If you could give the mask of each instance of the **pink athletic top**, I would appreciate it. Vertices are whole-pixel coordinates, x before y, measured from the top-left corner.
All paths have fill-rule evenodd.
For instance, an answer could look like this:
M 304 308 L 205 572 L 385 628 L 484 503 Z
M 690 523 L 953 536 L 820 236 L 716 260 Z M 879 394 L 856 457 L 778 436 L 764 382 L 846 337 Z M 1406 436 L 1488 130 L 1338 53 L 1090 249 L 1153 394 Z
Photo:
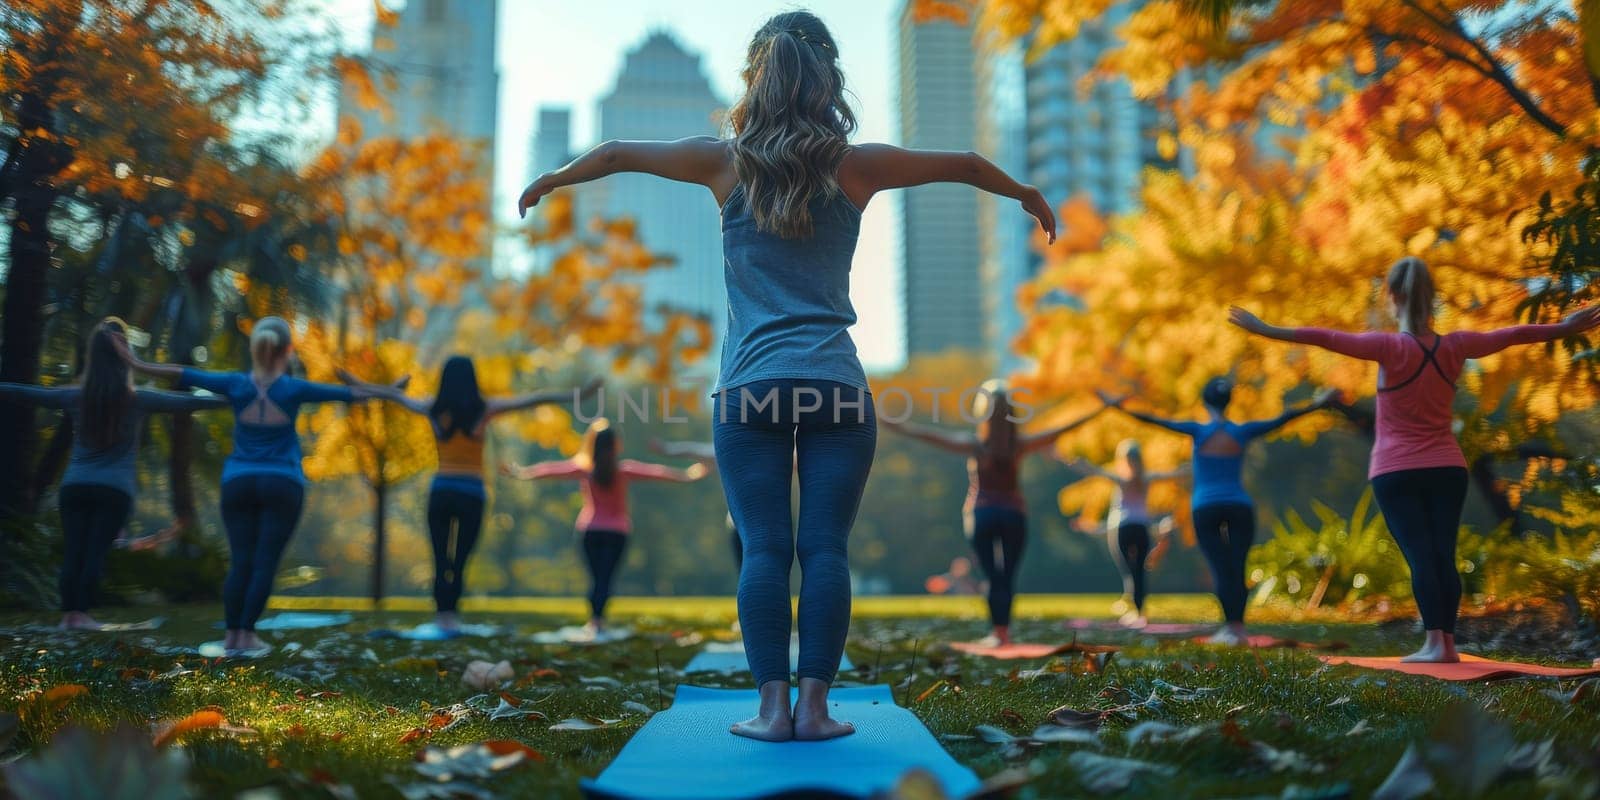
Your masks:
M 628 512 L 627 497 L 627 486 L 629 479 L 652 480 L 670 480 L 677 476 L 678 471 L 666 466 L 625 459 L 618 462 L 616 474 L 609 486 L 601 486 L 593 480 L 591 470 L 571 460 L 548 462 L 533 466 L 527 477 L 535 479 L 573 479 L 582 481 L 583 506 L 574 525 L 579 531 L 600 530 L 631 533 L 631 519 Z
M 1369 478 L 1397 471 L 1438 467 L 1467 466 L 1452 428 L 1455 385 L 1466 360 L 1484 357 L 1514 345 L 1547 341 L 1560 335 L 1559 325 L 1522 325 L 1486 332 L 1465 331 L 1419 337 L 1399 332 L 1350 333 L 1318 328 L 1295 328 L 1294 340 L 1356 358 L 1378 362 L 1380 370 L 1376 409 L 1375 441 L 1371 455 Z

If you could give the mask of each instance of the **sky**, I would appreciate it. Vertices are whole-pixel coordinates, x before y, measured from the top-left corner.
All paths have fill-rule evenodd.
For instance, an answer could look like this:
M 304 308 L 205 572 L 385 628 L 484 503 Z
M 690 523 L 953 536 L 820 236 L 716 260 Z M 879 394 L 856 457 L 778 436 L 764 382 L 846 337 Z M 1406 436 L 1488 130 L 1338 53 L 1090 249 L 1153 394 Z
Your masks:
M 569 106 L 573 111 L 574 146 L 578 151 L 596 143 L 597 101 L 612 89 L 625 54 L 655 29 L 669 30 L 690 51 L 702 55 L 702 69 L 720 98 L 730 103 L 738 96 L 740 71 L 750 35 L 772 14 L 797 8 L 794 3 L 734 0 L 499 0 L 497 47 L 500 80 L 495 192 L 502 223 L 515 222 L 515 197 L 530 179 L 528 162 L 537 111 L 541 105 Z M 898 127 L 893 86 L 896 20 L 902 0 L 812 0 L 804 6 L 822 17 L 836 38 L 860 124 L 856 141 L 896 141 Z M 889 370 L 903 362 L 904 350 L 896 200 L 879 196 L 866 209 L 852 275 L 852 296 L 860 321 L 852 333 L 867 369 Z M 331 0 L 351 47 L 366 48 L 373 19 L 372 0 Z M 400 8 L 403 0 L 388 0 L 387 5 Z

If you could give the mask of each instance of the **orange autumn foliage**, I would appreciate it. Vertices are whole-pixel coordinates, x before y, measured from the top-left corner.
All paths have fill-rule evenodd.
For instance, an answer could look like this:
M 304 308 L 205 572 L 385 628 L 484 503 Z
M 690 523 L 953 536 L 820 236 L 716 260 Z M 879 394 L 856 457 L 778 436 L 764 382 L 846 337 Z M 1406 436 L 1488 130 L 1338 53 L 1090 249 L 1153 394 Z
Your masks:
M 1585 60 L 1594 47 L 1592 7 L 1518 16 L 1504 1 L 1456 0 L 1427 4 L 1353 0 L 1238 5 L 1222 31 L 1194 12 L 1195 3 L 1153 0 L 1136 4 L 1097 67 L 1101 75 L 1125 78 L 1141 98 L 1168 104 L 1178 123 L 1177 143 L 1193 156 L 1193 174 L 1147 171 L 1140 213 L 1108 221 L 1103 248 L 1051 248 L 1036 280 L 1021 295 L 1028 318 L 1018 348 L 1038 366 L 1022 381 L 1048 395 L 1074 396 L 1089 387 L 1136 392 L 1144 406 L 1174 417 L 1199 413 L 1198 390 L 1213 375 L 1233 373 L 1240 381 L 1232 413 L 1253 419 L 1279 413 L 1286 394 L 1325 384 L 1370 402 L 1377 378 L 1374 366 L 1304 348 L 1249 338 L 1225 323 L 1227 305 L 1240 303 L 1275 323 L 1361 330 L 1390 324 L 1376 281 L 1402 255 L 1421 255 L 1432 267 L 1440 289 L 1440 330 L 1498 327 L 1518 322 L 1540 243 L 1523 241 L 1518 216 L 1547 191 L 1566 197 L 1583 178 L 1578 167 L 1597 144 L 1596 82 Z M 1462 378 L 1462 441 L 1469 455 L 1512 453 L 1519 442 L 1554 438 L 1553 426 L 1563 415 L 1595 408 L 1600 389 L 1567 347 L 1515 349 L 1476 364 Z M 1029 39 L 1038 51 L 1069 38 L 1119 0 L 973 0 L 965 4 L 981 35 Z M 1181 461 L 1188 443 L 1114 415 L 1073 435 L 1064 445 L 1104 462 L 1124 436 L 1147 438 L 1146 459 L 1157 468 Z M 1061 496 L 1066 510 L 1102 505 L 1106 489 L 1074 486 Z M 1308 436 L 1337 422 L 1330 414 L 1297 421 L 1284 435 Z M 1072 297 L 1072 304 L 1038 302 L 1058 294 Z

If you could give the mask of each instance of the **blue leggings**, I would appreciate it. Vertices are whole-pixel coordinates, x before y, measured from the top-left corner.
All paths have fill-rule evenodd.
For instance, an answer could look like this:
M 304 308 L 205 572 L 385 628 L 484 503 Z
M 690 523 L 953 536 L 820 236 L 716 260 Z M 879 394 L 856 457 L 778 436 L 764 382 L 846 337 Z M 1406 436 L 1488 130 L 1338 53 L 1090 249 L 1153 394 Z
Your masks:
M 748 662 L 758 687 L 772 681 L 788 681 L 791 620 L 789 575 L 797 553 L 801 568 L 798 676 L 831 682 L 836 674 L 848 632 L 851 597 L 847 542 L 876 448 L 876 421 L 870 393 L 834 382 L 783 380 L 757 383 L 720 392 L 714 404 L 713 441 L 730 512 L 743 541 L 743 559 L 737 597 Z M 798 539 L 791 513 L 791 485 L 797 472 L 800 489 Z M 772 405 L 757 405 L 770 396 Z
M 64 539 L 63 558 L 59 581 L 62 609 L 66 612 L 87 612 L 95 600 L 107 554 L 130 515 L 133 499 L 125 492 L 113 487 L 95 484 L 66 484 L 58 492 Z
M 1376 476 L 1371 480 L 1375 499 L 1410 568 L 1414 595 L 1425 630 L 1439 630 L 1453 635 L 1463 591 L 1456 561 L 1458 531 L 1468 486 L 1468 471 L 1460 466 L 1396 471 Z
M 294 479 L 276 475 L 240 475 L 230 479 L 221 486 L 221 511 L 230 549 L 231 564 L 223 588 L 226 628 L 253 630 L 270 596 L 279 562 L 300 517 L 304 495 L 304 487 Z
M 1226 622 L 1243 623 L 1248 592 L 1245 581 L 1246 560 L 1255 536 L 1255 518 L 1253 506 L 1241 503 L 1218 503 L 1193 508 L 1193 519 L 1197 542 L 1212 572 L 1215 592 L 1222 607 Z

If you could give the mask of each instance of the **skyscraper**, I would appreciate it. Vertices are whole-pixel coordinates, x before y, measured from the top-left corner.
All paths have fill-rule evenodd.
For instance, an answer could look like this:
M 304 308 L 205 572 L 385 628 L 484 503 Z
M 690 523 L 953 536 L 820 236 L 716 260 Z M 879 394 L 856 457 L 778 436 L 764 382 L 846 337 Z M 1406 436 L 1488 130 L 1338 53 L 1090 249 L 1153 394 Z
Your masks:
M 539 175 L 563 166 L 571 157 L 571 110 L 565 107 L 546 106 L 539 108 L 530 164 L 533 175 Z
M 1023 365 L 1010 346 L 1022 328 L 1023 318 L 1017 303 L 1017 290 L 1035 273 L 1036 257 L 1030 247 L 1030 237 L 1036 225 L 1032 217 L 1021 211 L 1015 201 L 979 192 L 977 221 L 985 344 L 1000 372 L 1010 372 Z M 1008 174 L 1026 180 L 1028 161 L 1026 82 L 1023 49 L 1016 44 L 1002 45 L 997 43 L 984 50 L 977 63 L 977 149 Z M 1057 198 L 1046 195 L 1047 200 L 1057 203 Z
M 492 194 L 497 116 L 498 80 L 496 61 L 497 0 L 409 0 L 392 30 L 374 32 L 389 39 L 390 46 L 369 53 L 380 74 L 393 77 L 393 89 L 385 92 L 385 112 L 362 109 L 345 91 L 340 94 L 340 114 L 354 116 L 360 123 L 365 138 L 392 137 L 408 140 L 439 132 L 480 146 L 482 178 L 488 187 L 489 219 L 494 219 Z M 492 234 L 485 246 L 492 247 Z
M 903 194 L 901 212 L 904 302 L 907 357 L 955 348 L 983 351 L 986 347 L 977 225 L 978 195 L 971 187 L 945 184 L 911 188 Z M 911 1 L 901 6 L 898 40 L 900 139 L 904 147 L 966 151 L 976 148 L 977 86 L 971 28 L 942 20 L 918 22 Z
M 645 273 L 641 279 L 646 302 L 710 315 L 718 348 L 726 325 L 719 210 L 711 194 L 703 187 L 673 182 L 642 174 L 620 174 L 580 194 L 580 207 L 613 217 L 632 217 L 643 243 L 654 252 L 674 256 L 677 264 Z M 626 55 L 614 89 L 600 101 L 600 139 L 672 139 L 718 133 L 718 115 L 725 107 L 702 72 L 699 56 L 686 51 L 670 33 L 656 30 Z
M 1158 133 L 1167 122 L 1158 106 L 1136 99 L 1126 78 L 1090 79 L 1095 66 L 1107 51 L 1118 46 L 1116 31 L 1133 12 L 1128 4 L 1115 4 L 1097 19 L 1084 24 L 1076 37 L 1053 47 L 1026 67 L 1029 179 L 1056 204 L 1081 194 L 1102 214 L 1120 214 L 1135 210 L 1145 167 L 1173 168 L 1178 164 L 1157 151 Z

